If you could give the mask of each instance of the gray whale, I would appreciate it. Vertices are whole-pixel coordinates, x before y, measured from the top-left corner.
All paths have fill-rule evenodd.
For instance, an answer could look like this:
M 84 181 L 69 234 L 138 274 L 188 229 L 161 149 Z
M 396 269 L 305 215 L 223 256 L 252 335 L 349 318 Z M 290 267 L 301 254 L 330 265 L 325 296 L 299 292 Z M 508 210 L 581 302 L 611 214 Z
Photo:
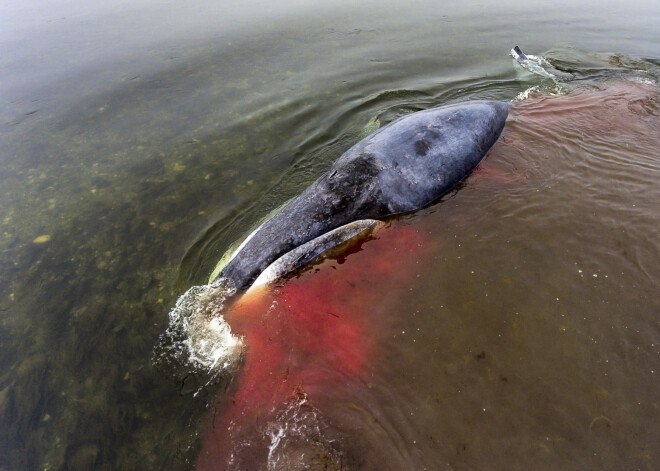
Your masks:
M 501 134 L 508 114 L 508 103 L 495 101 L 470 101 L 421 111 L 399 118 L 356 144 L 344 153 L 327 172 L 258 228 L 240 247 L 218 276 L 231 281 L 239 292 L 246 290 L 267 267 L 281 256 L 331 231 L 356 221 L 366 219 L 379 219 L 420 209 L 435 201 L 466 177 L 478 164 Z

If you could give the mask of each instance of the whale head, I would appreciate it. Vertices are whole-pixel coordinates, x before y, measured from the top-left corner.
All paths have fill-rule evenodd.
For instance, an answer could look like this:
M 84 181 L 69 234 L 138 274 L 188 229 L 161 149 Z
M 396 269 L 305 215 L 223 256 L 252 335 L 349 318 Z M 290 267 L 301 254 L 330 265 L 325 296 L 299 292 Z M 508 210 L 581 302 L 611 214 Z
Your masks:
M 275 260 L 291 251 L 336 229 L 356 221 L 369 219 L 378 220 L 394 215 L 418 210 L 432 203 L 454 187 L 473 170 L 500 136 L 508 115 L 508 103 L 493 101 L 469 101 L 418 112 L 399 118 L 361 141 L 345 152 L 326 173 L 259 227 L 240 248 L 235 255 L 220 272 L 220 276 L 230 280 L 239 292 L 245 291 Z

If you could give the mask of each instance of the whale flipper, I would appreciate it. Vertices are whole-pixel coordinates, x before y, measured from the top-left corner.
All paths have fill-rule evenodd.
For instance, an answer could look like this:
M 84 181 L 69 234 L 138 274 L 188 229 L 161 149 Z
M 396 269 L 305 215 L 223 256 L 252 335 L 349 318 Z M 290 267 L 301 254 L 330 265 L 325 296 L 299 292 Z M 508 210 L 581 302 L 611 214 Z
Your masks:
M 516 59 L 520 61 L 524 61 L 528 60 L 528 58 L 522 51 L 519 47 L 520 46 L 515 46 L 512 50 L 512 54 Z

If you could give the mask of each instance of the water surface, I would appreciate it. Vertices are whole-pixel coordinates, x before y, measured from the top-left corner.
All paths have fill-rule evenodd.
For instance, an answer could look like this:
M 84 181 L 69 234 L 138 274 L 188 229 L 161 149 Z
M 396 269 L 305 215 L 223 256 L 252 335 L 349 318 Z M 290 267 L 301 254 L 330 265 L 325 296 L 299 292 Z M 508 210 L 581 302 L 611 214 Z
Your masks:
M 397 222 L 434 238 L 420 268 L 401 284 L 411 293 L 382 311 L 387 329 L 374 326 L 378 347 L 358 376 L 372 374 L 368 395 L 361 386 L 331 390 L 314 404 L 336 431 L 353 468 L 380 469 L 386 456 L 393 469 L 620 469 L 655 469 L 658 465 L 658 282 L 658 80 L 660 10 L 655 2 L 602 2 L 513 4 L 363 3 L 210 3 L 126 2 L 109 5 L 33 1 L 9 6 L 1 21 L 0 90 L 0 253 L 0 467 L 7 469 L 193 469 L 203 442 L 204 425 L 224 383 L 204 388 L 204 378 L 182 365 L 152 362 L 152 353 L 168 323 L 168 310 L 189 286 L 205 283 L 219 257 L 268 213 L 307 186 L 356 140 L 372 117 L 384 124 L 409 112 L 467 99 L 512 99 L 534 86 L 530 99 L 516 104 L 504 135 L 479 172 L 439 204 Z M 558 82 L 515 68 L 507 52 L 515 44 L 550 61 Z M 332 406 L 333 400 L 358 407 Z

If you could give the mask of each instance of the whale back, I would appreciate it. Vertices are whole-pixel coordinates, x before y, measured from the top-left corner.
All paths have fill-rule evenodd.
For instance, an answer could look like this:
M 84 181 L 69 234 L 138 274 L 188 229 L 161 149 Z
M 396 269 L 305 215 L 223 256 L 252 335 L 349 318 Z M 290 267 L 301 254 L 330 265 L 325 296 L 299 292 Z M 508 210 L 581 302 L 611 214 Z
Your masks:
M 500 136 L 508 114 L 508 103 L 488 101 L 472 101 L 418 112 L 399 118 L 358 143 L 343 154 L 326 173 L 264 223 L 249 239 L 218 275 L 232 281 L 238 291 L 244 290 L 276 259 L 295 248 L 327 232 L 360 219 L 381 219 L 388 216 L 417 210 L 430 204 L 452 188 L 472 171 Z
M 414 211 L 430 204 L 452 188 L 473 170 L 500 136 L 508 114 L 508 104 L 503 102 L 483 101 L 472 101 L 418 112 L 398 119 L 365 139 L 350 149 L 335 162 L 333 169 L 348 166 L 354 161 L 372 160 L 379 168 L 378 189 L 381 206 L 385 206 L 387 215 Z

